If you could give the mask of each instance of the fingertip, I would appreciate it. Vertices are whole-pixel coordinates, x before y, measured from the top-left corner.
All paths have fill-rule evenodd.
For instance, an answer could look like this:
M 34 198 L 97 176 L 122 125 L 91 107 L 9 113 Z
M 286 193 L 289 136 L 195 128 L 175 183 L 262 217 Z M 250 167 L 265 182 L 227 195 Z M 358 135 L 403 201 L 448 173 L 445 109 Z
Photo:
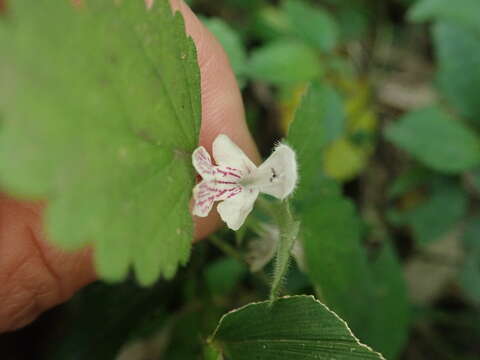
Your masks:
M 78 290 L 96 278 L 91 258 L 91 250 L 87 249 L 72 253 L 64 252 L 45 242 L 42 227 L 43 204 L 30 202 L 18 201 L 4 195 L 0 194 L 0 280 L 2 284 L 0 288 L 0 332 L 14 330 L 27 324 L 32 321 L 42 312 L 49 308 L 67 300 Z
M 217 209 L 212 209 L 208 217 L 203 217 L 205 218 L 194 216 L 195 224 L 195 228 L 194 237 L 195 241 L 198 241 L 204 239 L 210 235 L 213 231 L 221 226 L 221 220 L 219 215 L 216 210 Z

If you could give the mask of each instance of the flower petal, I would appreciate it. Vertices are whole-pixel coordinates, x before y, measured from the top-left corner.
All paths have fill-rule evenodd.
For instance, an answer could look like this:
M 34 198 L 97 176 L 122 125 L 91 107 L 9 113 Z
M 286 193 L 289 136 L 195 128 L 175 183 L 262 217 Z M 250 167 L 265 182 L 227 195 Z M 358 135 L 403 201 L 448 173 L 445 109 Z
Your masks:
M 219 166 L 215 166 L 214 169 L 215 175 L 215 179 L 220 183 L 239 183 L 242 178 L 242 173 L 239 169 L 231 168 L 233 167 Z
M 249 174 L 256 169 L 255 165 L 237 145 L 226 135 L 220 134 L 215 139 L 212 146 L 213 150 L 213 156 L 217 164 L 228 168 L 228 167 L 240 170 L 244 176 Z
M 284 144 L 280 144 L 275 149 L 268 159 L 259 167 L 255 175 L 255 184 L 261 192 L 271 195 L 280 199 L 283 199 L 292 193 L 296 185 L 298 177 L 297 168 L 297 163 L 295 153 L 290 147 Z
M 226 222 L 228 227 L 233 230 L 238 230 L 243 224 L 246 218 L 253 208 L 254 203 L 259 194 L 258 190 L 252 189 L 247 189 L 243 188 L 241 192 L 232 197 L 225 200 L 218 205 L 217 210 L 221 217 L 224 222 Z
M 227 181 L 220 181 L 216 179 L 211 180 L 204 180 L 195 186 L 193 192 L 194 201 L 193 214 L 200 217 L 206 217 L 211 210 L 215 201 L 222 201 L 233 197 L 242 192 L 242 188 L 239 184 Z
M 215 177 L 215 172 L 213 163 L 210 156 L 206 149 L 202 146 L 200 146 L 193 152 L 192 157 L 192 162 L 196 170 L 201 176 L 204 179 L 210 179 Z
M 214 185 L 215 185 L 214 181 L 208 180 L 204 180 L 195 186 L 193 190 L 194 204 L 192 214 L 201 217 L 206 217 L 212 209 L 215 198 L 217 191 Z

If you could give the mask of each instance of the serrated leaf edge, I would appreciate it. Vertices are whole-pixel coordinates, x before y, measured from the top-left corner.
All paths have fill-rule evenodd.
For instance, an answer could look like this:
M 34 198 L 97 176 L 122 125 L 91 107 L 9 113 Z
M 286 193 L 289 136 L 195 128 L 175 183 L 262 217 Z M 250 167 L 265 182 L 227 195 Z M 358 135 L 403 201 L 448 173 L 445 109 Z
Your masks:
M 355 336 L 345 320 L 344 320 L 326 305 L 321 302 L 312 295 L 295 295 L 291 296 L 287 296 L 279 297 L 276 301 L 284 299 L 303 298 L 312 300 L 320 305 L 330 313 L 345 326 L 349 334 L 354 340 L 357 345 L 366 349 L 379 356 L 379 359 L 386 360 L 384 356 L 379 352 L 374 350 L 369 346 L 363 343 Z M 245 305 L 239 308 L 231 310 L 223 315 L 219 321 L 217 326 L 214 331 L 212 335 L 207 339 L 207 343 L 212 346 L 223 354 L 223 350 L 221 346 L 214 339 L 225 318 L 231 314 L 236 312 L 241 311 L 251 306 L 259 305 L 261 304 L 270 303 L 269 299 L 266 301 L 252 302 Z

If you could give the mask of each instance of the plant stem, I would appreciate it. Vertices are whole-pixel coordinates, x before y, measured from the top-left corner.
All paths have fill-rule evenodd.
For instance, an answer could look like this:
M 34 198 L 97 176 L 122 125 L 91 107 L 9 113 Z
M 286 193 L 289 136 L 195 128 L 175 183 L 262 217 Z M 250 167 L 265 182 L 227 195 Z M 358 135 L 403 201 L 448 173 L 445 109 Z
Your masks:
M 291 254 L 291 250 L 297 238 L 299 227 L 299 222 L 295 221 L 291 212 L 289 201 L 282 201 L 279 205 L 274 208 L 271 205 L 270 210 L 275 209 L 272 212 L 273 217 L 276 222 L 279 229 L 280 236 L 275 260 L 273 278 L 270 295 L 270 301 L 273 301 L 277 299 L 281 290 L 282 283 L 287 273 Z

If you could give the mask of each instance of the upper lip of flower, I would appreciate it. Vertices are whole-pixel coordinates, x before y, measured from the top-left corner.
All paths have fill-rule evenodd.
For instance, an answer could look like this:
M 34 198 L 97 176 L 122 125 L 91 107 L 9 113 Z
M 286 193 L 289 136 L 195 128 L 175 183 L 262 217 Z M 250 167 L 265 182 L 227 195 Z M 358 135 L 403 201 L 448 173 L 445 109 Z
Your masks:
M 195 186 L 193 193 L 195 202 L 192 214 L 203 217 L 207 216 L 216 201 L 221 201 L 217 208 L 221 217 L 231 229 L 236 230 L 241 226 L 252 209 L 257 196 L 261 192 L 283 199 L 289 195 L 294 189 L 297 181 L 297 170 L 295 154 L 291 148 L 284 144 L 279 144 L 271 155 L 263 164 L 258 167 L 232 142 L 228 136 L 221 134 L 215 140 L 213 144 L 213 156 L 217 164 L 214 165 L 210 156 L 204 147 L 197 148 L 192 155 L 193 164 L 197 171 L 201 175 L 203 180 Z

